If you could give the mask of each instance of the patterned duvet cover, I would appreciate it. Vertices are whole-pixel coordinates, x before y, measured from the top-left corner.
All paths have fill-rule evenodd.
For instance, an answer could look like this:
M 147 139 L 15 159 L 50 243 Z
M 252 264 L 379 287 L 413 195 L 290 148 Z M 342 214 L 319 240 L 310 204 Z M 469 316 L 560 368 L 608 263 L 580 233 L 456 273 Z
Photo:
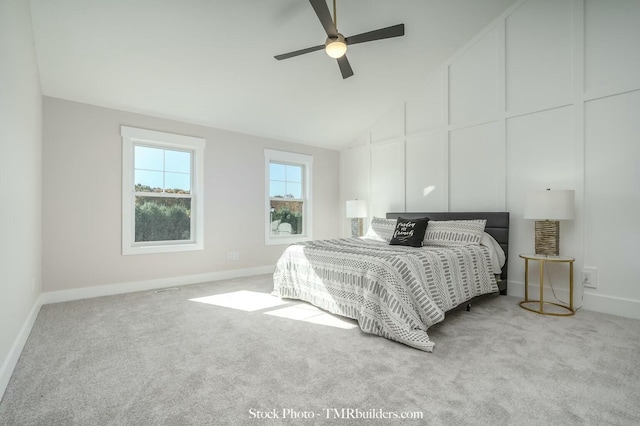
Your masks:
M 427 333 L 427 328 L 445 319 L 445 312 L 477 296 L 498 291 L 495 279 L 490 267 L 490 256 L 487 248 L 478 244 L 459 247 L 425 247 L 419 248 L 389 245 L 385 243 L 366 239 L 351 238 L 343 239 L 311 241 L 289 246 L 278 261 L 274 274 L 274 295 L 284 298 L 303 300 L 329 312 L 357 320 L 362 331 L 397 341 L 418 349 L 431 352 L 434 346 Z

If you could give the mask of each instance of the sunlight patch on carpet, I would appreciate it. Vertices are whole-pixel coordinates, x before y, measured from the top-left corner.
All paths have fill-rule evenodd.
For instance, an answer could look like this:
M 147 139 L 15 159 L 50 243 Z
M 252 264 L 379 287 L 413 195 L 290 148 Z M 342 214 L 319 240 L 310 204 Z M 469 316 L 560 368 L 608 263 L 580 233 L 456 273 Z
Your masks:
M 263 293 L 243 290 L 229 293 L 190 299 L 192 301 L 250 312 L 279 306 L 288 303 L 276 297 Z
M 274 296 L 264 293 L 244 290 L 197 298 L 189 299 L 191 301 L 249 312 L 264 310 L 268 310 L 265 314 L 278 317 L 283 318 L 344 329 L 352 329 L 357 327 L 356 321 L 334 315 L 306 303 L 296 303 L 292 305 L 290 300 L 286 301 Z M 290 305 L 279 309 L 269 310 L 284 305 Z

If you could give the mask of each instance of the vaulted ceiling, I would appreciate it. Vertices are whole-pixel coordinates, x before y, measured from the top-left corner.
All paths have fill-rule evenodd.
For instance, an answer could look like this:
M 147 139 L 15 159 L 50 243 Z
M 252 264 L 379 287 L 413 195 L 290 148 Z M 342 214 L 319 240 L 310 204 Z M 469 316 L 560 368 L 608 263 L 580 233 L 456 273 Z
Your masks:
M 320 51 L 281 61 L 274 60 L 275 55 L 324 43 L 326 34 L 307 0 L 30 0 L 38 65 L 44 95 L 282 140 L 338 149 L 348 146 L 396 103 L 415 98 L 422 84 L 442 63 L 516 1 L 509 0 L 337 0 L 338 30 L 348 36 L 400 23 L 405 23 L 405 36 L 351 46 L 346 54 L 356 75 L 342 80 L 336 61 Z

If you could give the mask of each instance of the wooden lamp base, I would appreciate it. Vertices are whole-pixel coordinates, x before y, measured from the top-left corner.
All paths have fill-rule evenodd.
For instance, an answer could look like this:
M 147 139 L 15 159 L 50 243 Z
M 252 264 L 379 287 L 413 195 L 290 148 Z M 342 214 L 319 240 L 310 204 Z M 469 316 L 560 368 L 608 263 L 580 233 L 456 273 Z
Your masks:
M 363 219 L 361 218 L 352 218 L 351 221 L 351 234 L 353 238 L 360 237 L 363 235 Z
M 544 221 L 535 221 L 535 253 L 538 255 L 555 256 L 559 256 L 559 221 L 544 220 Z

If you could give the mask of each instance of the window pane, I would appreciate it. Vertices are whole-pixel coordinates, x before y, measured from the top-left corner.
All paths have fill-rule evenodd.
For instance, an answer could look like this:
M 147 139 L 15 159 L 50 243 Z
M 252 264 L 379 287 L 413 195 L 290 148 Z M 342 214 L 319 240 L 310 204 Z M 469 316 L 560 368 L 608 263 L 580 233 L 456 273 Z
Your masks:
M 174 172 L 185 173 L 189 174 L 191 171 L 191 152 L 181 151 L 165 150 L 165 171 L 170 172 Z
M 190 174 L 178 173 L 174 173 L 166 172 L 165 175 L 165 192 L 174 193 L 190 193 L 190 188 L 191 178 Z
M 285 182 L 271 181 L 270 182 L 270 198 L 285 198 L 286 191 L 286 187 Z
M 302 183 L 302 166 L 297 166 L 287 165 L 286 168 L 286 178 L 287 182 L 293 182 Z
M 312 214 L 305 215 L 307 209 L 311 207 L 313 164 L 313 157 L 308 155 L 265 149 L 266 187 L 264 216 L 265 226 L 265 245 L 285 244 L 312 239 Z M 284 168 L 284 176 L 281 175 Z
M 124 126 L 120 126 L 122 139 L 122 189 L 122 254 L 126 255 L 204 250 L 204 234 L 203 229 L 204 217 L 203 198 L 205 139 Z
M 286 181 L 286 166 L 282 164 L 274 163 L 270 163 L 270 180 Z
M 163 188 L 163 173 L 159 171 L 135 170 L 135 190 L 141 192 L 162 192 Z
M 302 184 L 300 183 L 291 183 L 287 182 L 286 187 L 286 198 L 292 198 L 301 199 L 302 197 Z
M 135 169 L 155 170 L 159 171 L 163 170 L 164 164 L 163 153 L 164 149 L 153 148 L 142 146 L 135 146 Z
M 278 236 L 297 235 L 303 233 L 303 202 L 295 201 L 289 201 L 271 200 L 271 236 Z
M 277 163 L 270 163 L 270 198 L 291 198 L 302 199 L 302 178 L 303 166 L 299 165 L 289 165 Z
M 156 241 L 169 241 L 190 240 L 191 212 L 191 199 L 186 198 L 135 197 L 135 242 Z

